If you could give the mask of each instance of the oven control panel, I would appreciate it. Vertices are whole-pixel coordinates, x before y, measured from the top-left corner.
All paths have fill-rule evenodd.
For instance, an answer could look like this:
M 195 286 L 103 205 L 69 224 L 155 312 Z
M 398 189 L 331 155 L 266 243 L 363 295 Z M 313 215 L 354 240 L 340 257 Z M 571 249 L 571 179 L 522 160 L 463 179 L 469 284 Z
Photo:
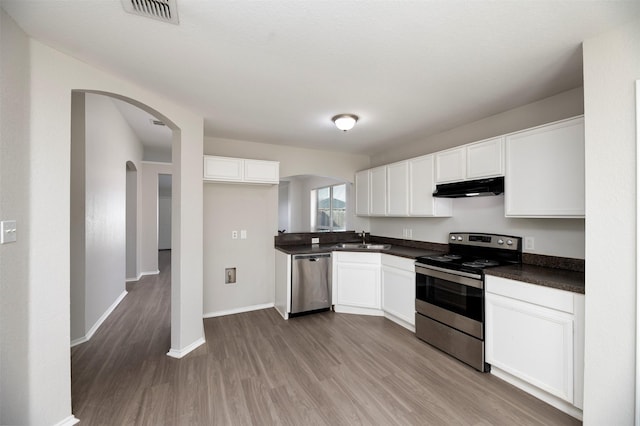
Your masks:
M 522 244 L 522 237 L 508 236 L 495 234 L 473 233 L 451 233 L 449 237 L 450 244 L 454 244 L 497 248 L 511 250 L 521 250 Z

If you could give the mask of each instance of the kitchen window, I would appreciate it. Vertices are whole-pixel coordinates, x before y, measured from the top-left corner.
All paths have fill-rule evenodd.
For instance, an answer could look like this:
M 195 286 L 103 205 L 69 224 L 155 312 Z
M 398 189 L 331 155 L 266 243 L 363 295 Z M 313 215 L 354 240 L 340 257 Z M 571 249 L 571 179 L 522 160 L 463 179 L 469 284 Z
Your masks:
M 317 232 L 330 231 L 346 231 L 346 184 L 340 184 L 319 188 L 311 191 L 311 206 L 313 230 Z

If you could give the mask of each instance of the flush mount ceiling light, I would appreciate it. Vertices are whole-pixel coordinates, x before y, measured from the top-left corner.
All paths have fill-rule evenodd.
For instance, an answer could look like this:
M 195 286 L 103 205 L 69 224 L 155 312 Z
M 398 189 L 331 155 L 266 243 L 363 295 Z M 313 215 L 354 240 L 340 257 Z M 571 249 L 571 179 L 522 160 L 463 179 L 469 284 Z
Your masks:
M 352 129 L 358 120 L 358 116 L 351 114 L 340 114 L 333 117 L 332 120 L 338 129 L 345 131 Z

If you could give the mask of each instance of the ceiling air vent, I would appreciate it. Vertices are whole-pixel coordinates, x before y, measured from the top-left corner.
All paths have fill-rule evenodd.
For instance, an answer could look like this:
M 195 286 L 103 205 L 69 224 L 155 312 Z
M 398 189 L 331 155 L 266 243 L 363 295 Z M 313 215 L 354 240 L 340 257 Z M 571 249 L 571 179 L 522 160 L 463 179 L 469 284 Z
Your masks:
M 175 24 L 179 24 L 177 12 L 176 0 L 122 0 L 123 7 L 127 12 L 138 15 L 147 17 L 158 20 Z
M 150 120 L 153 125 L 160 126 L 165 126 L 167 125 L 163 122 L 159 120 L 155 119 L 152 119 Z

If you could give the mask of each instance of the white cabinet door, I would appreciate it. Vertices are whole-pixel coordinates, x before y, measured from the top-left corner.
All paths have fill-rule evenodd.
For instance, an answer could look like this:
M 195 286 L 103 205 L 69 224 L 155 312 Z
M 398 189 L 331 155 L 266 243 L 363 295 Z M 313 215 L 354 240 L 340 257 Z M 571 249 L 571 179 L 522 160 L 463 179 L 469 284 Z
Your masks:
M 204 179 L 221 181 L 240 182 L 243 178 L 243 159 L 225 157 L 209 156 L 204 156 Z
M 434 155 L 426 155 L 409 160 L 409 216 L 439 216 L 448 217 L 452 216 L 452 200 L 445 198 L 436 198 L 432 195 L 435 188 L 435 164 Z
M 224 157 L 204 155 L 203 179 L 210 181 L 245 183 L 272 184 L 279 184 L 279 162 L 275 161 L 271 161 Z
M 486 358 L 488 363 L 563 400 L 573 403 L 573 361 L 573 315 L 487 292 L 486 297 Z
M 408 216 L 409 192 L 409 165 L 408 161 L 401 161 L 403 162 L 394 163 L 387 166 L 387 215 L 392 216 Z
M 412 327 L 415 325 L 415 283 L 414 260 L 402 258 L 396 256 L 382 255 L 382 308 L 385 312 L 385 316 L 392 315 L 388 318 L 400 323 L 404 326 L 408 325 Z M 396 321 L 397 318 L 403 322 Z
M 337 267 L 337 278 L 338 282 L 337 289 L 337 304 L 365 308 L 380 309 L 380 270 L 379 266 L 353 263 L 340 263 Z
M 583 116 L 538 127 L 506 136 L 505 210 L 505 217 L 584 217 L 585 211 L 585 165 L 584 142 L 584 121 Z
M 580 412 L 574 408 L 583 409 L 584 339 L 584 295 L 493 276 L 486 276 L 485 291 L 485 345 L 487 362 L 493 366 L 491 373 L 572 415 Z
M 466 170 L 466 178 L 470 180 L 504 175 L 504 137 L 499 137 L 484 141 L 473 143 L 466 146 L 467 151 L 466 156 L 467 161 Z
M 356 215 L 361 216 L 370 216 L 370 175 L 369 170 L 362 170 L 364 171 L 357 172 L 355 176 L 356 196 Z
M 276 184 L 279 183 L 279 162 L 247 159 L 244 159 L 244 182 L 268 183 L 272 183 Z
M 382 216 L 386 215 L 387 203 L 386 194 L 387 196 L 387 182 L 386 173 L 387 171 L 386 166 L 382 166 L 370 170 L 370 215 L 375 216 Z
M 466 150 L 463 146 L 459 148 L 443 151 L 436 153 L 436 184 L 460 181 L 465 180 L 466 170 Z
M 377 310 L 381 310 L 380 262 L 380 253 L 334 252 L 333 258 L 334 266 L 334 271 L 333 276 L 334 284 L 333 288 L 336 293 L 335 305 L 341 305 L 347 307 L 364 308 Z

